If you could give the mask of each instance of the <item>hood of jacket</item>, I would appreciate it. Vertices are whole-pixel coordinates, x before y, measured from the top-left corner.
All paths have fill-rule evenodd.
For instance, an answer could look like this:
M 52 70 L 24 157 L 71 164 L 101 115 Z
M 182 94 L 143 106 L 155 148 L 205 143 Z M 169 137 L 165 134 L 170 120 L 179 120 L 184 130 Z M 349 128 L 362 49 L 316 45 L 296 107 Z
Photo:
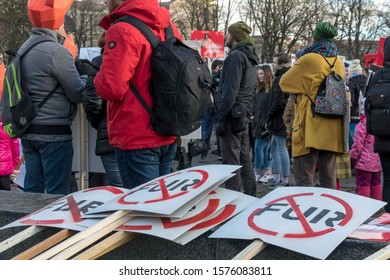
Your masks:
M 253 65 L 257 65 L 261 62 L 260 61 L 257 54 L 256 54 L 254 46 L 254 42 L 252 38 L 248 38 L 248 39 L 241 41 L 234 46 L 231 50 L 230 52 L 231 54 L 237 50 L 238 50 L 245 54 L 246 56 Z
M 158 1 L 154 0 L 134 0 L 132 1 L 126 1 L 122 3 L 111 13 L 103 18 L 99 24 L 103 29 L 107 30 L 114 21 L 125 15 L 132 16 L 137 18 L 146 24 L 153 29 L 157 30 L 166 28 L 170 23 L 170 16 L 169 11 L 165 8 L 159 6 Z

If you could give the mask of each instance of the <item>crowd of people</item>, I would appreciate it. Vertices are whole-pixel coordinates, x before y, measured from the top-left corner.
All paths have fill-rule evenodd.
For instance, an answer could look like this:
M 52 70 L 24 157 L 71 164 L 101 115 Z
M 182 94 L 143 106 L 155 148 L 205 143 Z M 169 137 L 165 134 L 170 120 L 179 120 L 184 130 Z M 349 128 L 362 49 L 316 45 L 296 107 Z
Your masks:
M 224 187 L 256 196 L 256 182 L 264 183 L 270 189 L 289 186 L 290 171 L 294 174 L 295 185 L 337 189 L 341 161 L 356 174 L 356 194 L 390 202 L 390 138 L 367 135 L 364 96 L 374 84 L 390 75 L 390 37 L 386 38 L 384 67 L 369 80 L 358 59 L 348 65 L 341 58 L 337 47 L 332 41 L 338 34 L 337 30 L 330 22 L 321 22 L 316 25 L 311 43 L 296 54 L 297 60 L 292 66 L 291 55 L 277 52 L 273 57 L 272 65 L 260 65 L 251 36 L 252 30 L 243 20 L 229 25 L 225 44 L 230 50 L 224 61 L 213 62 L 212 98 L 203 120 L 202 136 L 207 146 L 215 130 L 218 142 L 217 153 L 223 164 L 241 165 L 235 176 L 225 182 Z M 55 87 L 57 91 L 38 112 L 29 129 L 21 138 L 26 168 L 24 191 L 29 192 L 60 194 L 70 193 L 73 150 L 71 125 L 76 113 L 77 103 L 82 103 L 89 122 L 97 131 L 96 153 L 101 159 L 110 185 L 131 188 L 163 175 L 170 173 L 177 149 L 177 137 L 157 133 L 150 125 L 150 115 L 135 97 L 130 85 L 136 89 L 149 106 L 153 105 L 149 84 L 152 75 L 151 60 L 153 48 L 144 36 L 133 26 L 116 20 L 123 15 L 133 16 L 147 24 L 161 41 L 165 38 L 164 30 L 170 25 L 176 38 L 182 39 L 176 27 L 170 20 L 169 10 L 160 7 L 157 1 L 141 1 L 107 0 L 108 13 L 99 24 L 105 31 L 99 39 L 102 54 L 89 63 L 74 59 L 63 43 L 66 38 L 63 19 L 65 14 L 52 13 L 63 20 L 44 21 L 30 20 L 33 26 L 31 36 L 20 48 L 27 48 L 37 36 L 49 36 L 57 42 L 45 42 L 34 47 L 22 60 L 23 78 L 33 102 L 38 103 Z M 329 118 L 314 114 L 311 101 L 315 99 L 321 83 L 332 71 L 344 79 L 350 106 L 346 115 L 340 118 Z M 18 141 L 11 138 L 0 127 L 0 189 L 10 189 L 11 178 L 20 158 Z M 206 162 L 208 151 L 201 153 L 201 163 Z M 389 204 L 384 209 L 390 211 Z

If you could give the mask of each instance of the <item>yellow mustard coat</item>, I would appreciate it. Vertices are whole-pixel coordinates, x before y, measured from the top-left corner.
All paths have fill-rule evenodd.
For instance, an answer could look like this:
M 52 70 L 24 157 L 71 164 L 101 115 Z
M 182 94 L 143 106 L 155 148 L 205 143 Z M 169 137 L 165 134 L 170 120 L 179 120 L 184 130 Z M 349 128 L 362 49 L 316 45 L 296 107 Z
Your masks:
M 280 81 L 280 87 L 284 93 L 293 94 L 297 95 L 295 107 L 295 115 L 292 130 L 292 156 L 296 157 L 310 153 L 311 148 L 336 152 L 341 153 L 349 151 L 344 142 L 344 118 L 327 118 L 316 115 L 313 117 L 309 100 L 306 94 L 314 101 L 320 84 L 325 77 L 331 73 L 330 67 L 321 55 L 314 53 L 310 53 L 303 56 L 296 62 L 292 68 L 283 75 Z M 344 65 L 342 60 L 338 57 L 333 70 L 342 77 L 344 77 Z M 328 62 L 333 64 L 335 57 L 327 58 Z

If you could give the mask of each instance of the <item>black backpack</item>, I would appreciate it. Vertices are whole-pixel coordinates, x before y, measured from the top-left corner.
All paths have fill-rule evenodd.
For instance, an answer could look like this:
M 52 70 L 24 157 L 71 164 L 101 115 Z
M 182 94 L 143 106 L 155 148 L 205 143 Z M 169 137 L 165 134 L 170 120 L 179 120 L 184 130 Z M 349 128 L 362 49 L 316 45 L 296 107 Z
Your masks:
M 371 86 L 366 94 L 365 107 L 365 113 L 367 117 L 366 127 L 368 133 L 379 137 L 390 137 L 390 74 L 388 79 L 384 79 L 383 70 L 382 68 L 378 74 L 381 76 L 377 83 Z
M 49 41 L 54 42 L 54 39 L 50 39 L 50 37 L 44 37 L 32 42 L 30 47 L 21 52 L 6 51 L 7 54 L 15 57 L 7 67 L 5 73 L 3 87 L 1 105 L 1 118 L 5 132 L 12 138 L 20 138 L 28 129 L 31 123 L 35 117 L 38 111 L 55 92 L 59 88 L 59 83 L 36 107 L 32 102 L 26 88 L 21 69 L 21 60 L 24 55 L 35 46 L 41 43 Z
M 166 39 L 162 43 L 146 24 L 136 18 L 128 16 L 123 16 L 115 22 L 126 22 L 137 28 L 145 37 L 150 43 L 154 50 L 151 61 L 151 65 L 152 75 L 150 87 L 150 92 L 154 102 L 154 107 L 150 108 L 134 86 L 130 82 L 130 88 L 139 101 L 147 111 L 151 118 L 151 127 L 157 132 L 162 135 L 168 135 L 181 136 L 189 134 L 199 128 L 203 117 L 208 105 L 211 100 L 210 96 L 211 90 L 211 75 L 207 65 L 200 56 L 198 52 L 184 44 L 173 35 L 173 31 L 171 26 L 165 29 Z
M 328 60 L 323 56 L 322 56 L 325 60 L 329 66 L 331 70 L 330 74 L 324 78 L 320 85 L 316 96 L 314 101 L 307 95 L 311 103 L 311 107 L 313 116 L 318 115 L 329 118 L 338 118 L 343 117 L 347 114 L 349 103 L 347 99 L 346 90 L 346 86 L 344 81 L 342 77 L 334 72 L 333 68 L 338 58 L 336 57 L 333 64 L 330 64 Z

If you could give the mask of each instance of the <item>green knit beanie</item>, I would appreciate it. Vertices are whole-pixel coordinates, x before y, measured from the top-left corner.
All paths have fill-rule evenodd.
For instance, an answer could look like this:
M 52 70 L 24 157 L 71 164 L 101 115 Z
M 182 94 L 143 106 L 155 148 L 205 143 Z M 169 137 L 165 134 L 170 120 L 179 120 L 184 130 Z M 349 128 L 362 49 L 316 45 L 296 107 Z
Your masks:
M 313 33 L 313 37 L 315 41 L 324 40 L 330 40 L 336 37 L 338 34 L 337 28 L 334 26 L 329 22 L 320 22 L 319 24 L 318 22 Z
M 237 41 L 239 42 L 243 40 L 248 39 L 250 34 L 252 31 L 252 30 L 246 23 L 242 21 L 238 21 L 238 22 L 232 24 L 228 27 L 228 31 L 233 38 Z

